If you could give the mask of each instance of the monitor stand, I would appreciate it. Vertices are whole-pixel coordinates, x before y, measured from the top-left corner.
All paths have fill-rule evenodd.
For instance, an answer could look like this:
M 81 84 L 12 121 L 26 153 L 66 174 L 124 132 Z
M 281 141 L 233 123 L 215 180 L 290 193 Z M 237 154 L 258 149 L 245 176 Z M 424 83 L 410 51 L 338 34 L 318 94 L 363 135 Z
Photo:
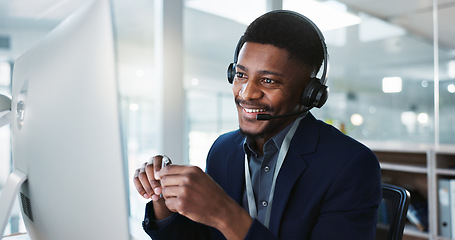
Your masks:
M 14 170 L 8 177 L 6 183 L 0 196 L 0 239 L 2 238 L 13 206 L 15 200 L 18 194 L 20 188 L 22 184 L 28 178 L 25 174 L 18 170 Z

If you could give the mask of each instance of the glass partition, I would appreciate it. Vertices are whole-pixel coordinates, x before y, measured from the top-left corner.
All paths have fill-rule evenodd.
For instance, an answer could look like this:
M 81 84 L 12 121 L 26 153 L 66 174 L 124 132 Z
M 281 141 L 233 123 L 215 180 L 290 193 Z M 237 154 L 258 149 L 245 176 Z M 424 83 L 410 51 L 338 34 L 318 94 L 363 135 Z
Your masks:
M 439 85 L 439 96 L 440 100 L 439 111 L 440 116 L 439 123 L 440 123 L 439 128 L 439 140 L 440 144 L 455 144 L 455 75 L 445 80 L 442 80 Z
M 452 19 L 455 12 L 455 6 L 451 0 L 452 4 L 445 8 L 438 8 L 437 11 L 434 11 L 437 16 L 437 49 L 439 50 L 437 55 L 438 61 L 437 60 L 439 70 L 438 74 L 439 80 L 438 84 L 439 112 L 439 143 L 443 145 L 451 144 L 450 145 L 455 144 L 455 42 L 453 32 L 453 26 L 444 21 L 444 19 Z M 441 4 L 446 1 L 439 0 L 437 4 Z

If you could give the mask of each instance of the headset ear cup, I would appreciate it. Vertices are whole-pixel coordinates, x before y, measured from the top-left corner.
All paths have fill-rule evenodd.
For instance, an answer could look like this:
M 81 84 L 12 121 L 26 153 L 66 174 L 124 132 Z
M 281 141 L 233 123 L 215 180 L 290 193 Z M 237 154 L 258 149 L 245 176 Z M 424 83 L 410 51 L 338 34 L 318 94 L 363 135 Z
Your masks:
M 311 108 L 315 107 L 319 108 L 323 106 L 327 100 L 328 97 L 327 86 L 321 84 L 319 79 L 317 78 L 312 78 L 308 83 L 302 95 L 302 104 L 306 107 Z
M 229 83 L 232 84 L 234 80 L 236 72 L 235 68 L 235 66 L 236 68 L 235 63 L 231 63 L 228 67 L 227 72 L 227 78 Z
M 321 87 L 317 93 L 316 100 L 315 105 L 316 103 L 315 107 L 320 108 L 325 104 L 328 98 L 328 91 L 327 86 L 321 84 Z

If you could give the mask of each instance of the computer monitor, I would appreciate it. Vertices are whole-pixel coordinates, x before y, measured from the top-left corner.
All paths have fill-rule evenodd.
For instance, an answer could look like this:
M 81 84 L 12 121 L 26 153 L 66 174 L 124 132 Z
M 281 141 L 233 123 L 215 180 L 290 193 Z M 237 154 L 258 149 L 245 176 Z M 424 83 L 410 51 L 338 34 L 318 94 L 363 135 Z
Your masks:
M 38 44 L 19 57 L 14 63 L 12 89 L 11 128 L 14 169 L 18 170 L 27 176 L 27 180 L 23 183 L 19 193 L 22 213 L 26 229 L 32 240 L 84 240 L 95 239 L 124 240 L 129 239 L 128 217 L 129 213 L 125 155 L 123 149 L 120 119 L 119 98 L 116 76 L 116 64 L 111 3 L 107 0 L 95 0 L 66 19 Z

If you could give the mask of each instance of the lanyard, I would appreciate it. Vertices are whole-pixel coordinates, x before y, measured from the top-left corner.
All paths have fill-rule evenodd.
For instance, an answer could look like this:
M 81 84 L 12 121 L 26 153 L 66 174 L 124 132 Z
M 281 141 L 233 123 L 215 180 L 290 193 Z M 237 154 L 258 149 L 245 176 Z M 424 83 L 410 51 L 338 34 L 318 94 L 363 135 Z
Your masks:
M 305 118 L 302 116 L 297 119 L 293 124 L 291 128 L 286 135 L 280 148 L 273 177 L 268 201 L 268 205 L 264 222 L 264 224 L 268 229 L 271 215 L 272 204 L 276 182 L 277 177 L 285 158 L 288 151 L 291 140 L 294 135 L 297 128 L 301 119 Z M 257 218 L 257 210 L 256 203 L 253 191 L 251 178 L 249 168 L 248 157 L 245 153 L 245 180 L 247 195 L 249 213 L 252 218 Z

